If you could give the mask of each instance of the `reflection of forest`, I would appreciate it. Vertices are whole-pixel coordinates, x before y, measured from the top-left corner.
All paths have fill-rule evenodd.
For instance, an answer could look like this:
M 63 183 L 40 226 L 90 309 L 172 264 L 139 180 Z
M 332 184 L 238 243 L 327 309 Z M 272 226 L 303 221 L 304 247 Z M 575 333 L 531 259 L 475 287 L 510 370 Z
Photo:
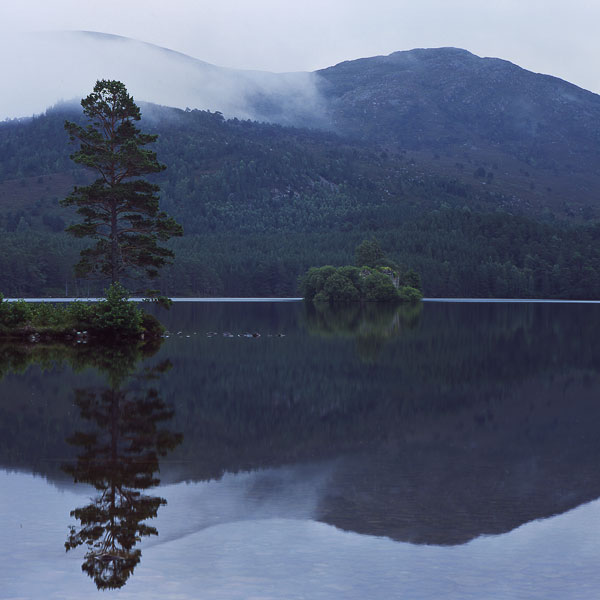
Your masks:
M 422 303 L 406 304 L 400 305 L 396 303 L 344 303 L 333 306 L 328 303 L 311 303 L 304 303 L 306 324 L 308 331 L 313 334 L 325 337 L 347 337 L 356 340 L 357 353 L 366 362 L 376 359 L 384 348 L 385 341 L 402 335 L 407 331 L 417 326 L 422 309 Z
M 387 309 L 372 315 L 354 312 L 307 315 L 302 304 L 283 306 L 228 306 L 174 307 L 169 328 L 191 334 L 171 337 L 161 350 L 175 365 L 156 385 L 162 397 L 174 398 L 173 430 L 184 432 L 185 442 L 171 455 L 179 460 L 176 474 L 165 467 L 162 478 L 206 480 L 225 473 L 337 457 L 340 463 L 319 510 L 319 518 L 344 528 L 421 543 L 461 543 L 480 533 L 503 532 L 529 519 L 546 516 L 600 496 L 594 473 L 599 443 L 595 425 L 600 409 L 596 401 L 600 384 L 597 361 L 600 351 L 596 306 L 510 305 L 424 305 L 421 314 L 405 322 Z M 35 450 L 20 440 L 34 436 L 62 452 L 53 436 L 67 421 L 67 405 L 53 415 L 55 430 L 44 426 L 48 402 L 38 404 L 40 415 L 24 404 L 25 414 L 17 418 L 18 397 L 16 392 L 2 409 L 16 433 L 11 452 L 24 464 L 35 465 Z M 357 350 L 357 339 L 370 328 L 382 343 L 368 361 Z M 204 331 L 260 331 L 259 339 L 205 337 Z M 15 392 L 20 388 L 14 377 L 7 377 L 11 384 Z M 10 463 L 10 454 L 3 449 L 2 460 Z M 282 338 L 267 336 L 278 331 L 287 334 Z M 48 466 L 37 463 L 38 470 L 48 473 Z
M 338 337 L 378 337 L 383 339 L 390 338 L 400 335 L 406 330 L 413 329 L 417 324 L 422 311 L 422 303 L 403 305 L 394 303 L 354 303 L 332 305 L 328 303 L 304 303 L 307 328 L 309 332 L 325 336 Z

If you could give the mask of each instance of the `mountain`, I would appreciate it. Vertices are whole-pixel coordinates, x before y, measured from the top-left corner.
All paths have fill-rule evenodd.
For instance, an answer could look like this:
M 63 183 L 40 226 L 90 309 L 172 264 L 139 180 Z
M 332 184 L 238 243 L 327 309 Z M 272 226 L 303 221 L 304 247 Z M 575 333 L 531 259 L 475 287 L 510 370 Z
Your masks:
M 168 169 L 155 179 L 162 189 L 162 206 L 185 225 L 186 237 L 172 242 L 179 260 L 157 281 L 162 290 L 173 295 L 296 296 L 297 279 L 310 265 L 353 263 L 355 247 L 365 238 L 376 237 L 392 259 L 421 272 L 426 295 L 439 296 L 594 298 L 600 297 L 599 150 L 600 97 L 555 78 L 531 73 L 503 60 L 481 58 L 454 48 L 418 50 L 348 62 L 311 74 L 270 74 L 222 69 L 163 48 L 114 36 L 72 32 L 45 37 L 47 77 L 39 82 L 41 99 L 67 80 L 63 93 L 80 85 L 79 96 L 89 93 L 96 76 L 123 78 L 143 110 L 142 128 L 159 135 L 155 150 Z M 11 295 L 57 294 L 68 288 L 78 291 L 70 269 L 81 246 L 61 233 L 73 216 L 58 206 L 58 199 L 91 176 L 72 163 L 63 121 L 83 118 L 76 103 L 61 103 L 38 117 L 0 122 L 0 289 Z M 145 98 L 189 107 L 183 110 L 140 101 Z M 70 53 L 79 56 L 70 76 L 66 67 Z M 193 109 L 197 104 L 218 112 Z
M 432 170 L 459 173 L 466 169 L 469 176 L 481 168 L 482 175 L 501 179 L 505 185 L 504 190 L 514 194 L 517 203 L 549 206 L 553 209 L 573 203 L 568 212 L 581 211 L 584 203 L 598 208 L 600 180 L 600 96 L 554 77 L 532 73 L 506 61 L 494 58 L 480 58 L 464 50 L 454 48 L 420 49 L 346 62 L 317 72 L 321 78 L 319 89 L 325 97 L 332 128 L 344 135 L 385 144 L 393 148 L 417 151 L 430 158 L 433 153 L 438 163 L 429 165 Z
M 5 62 L 0 71 L 5 80 L 18 80 L 19 86 L 7 86 L 0 98 L 0 118 L 40 113 L 59 100 L 80 98 L 88 93 L 98 77 L 124 80 L 136 100 L 174 107 L 218 111 L 228 117 L 332 131 L 345 138 L 382 145 L 388 151 L 409 153 L 404 158 L 420 163 L 425 171 L 483 186 L 493 180 L 510 200 L 509 211 L 531 211 L 586 221 L 598 215 L 600 180 L 600 96 L 557 78 L 533 73 L 498 58 L 481 58 L 464 50 L 453 48 L 419 49 L 350 61 L 311 73 L 273 73 L 222 68 L 159 46 L 109 34 L 76 31 L 32 34 L 2 41 L 20 61 Z
M 321 90 L 325 96 L 333 124 L 338 131 L 358 137 L 389 142 L 408 149 L 435 149 L 460 148 L 467 150 L 494 147 L 506 153 L 513 153 L 525 161 L 542 162 L 545 156 L 547 166 L 554 167 L 551 160 L 562 152 L 587 158 L 586 162 L 600 154 L 600 96 L 554 77 L 532 73 L 506 61 L 494 58 L 480 58 L 464 50 L 453 48 L 421 49 L 347 62 L 319 71 Z
M 402 153 L 393 153 L 372 144 L 344 139 L 334 134 L 224 118 L 218 113 L 179 110 L 143 104 L 143 129 L 159 135 L 155 148 L 167 170 L 154 178 L 161 188 L 162 206 L 185 226 L 185 237 L 172 243 L 178 261 L 163 272 L 155 285 L 170 295 L 296 296 L 298 278 L 310 265 L 354 263 L 354 248 L 365 238 L 377 237 L 390 258 L 421 273 L 426 295 L 434 296 L 597 298 L 600 294 L 600 226 L 594 223 L 581 225 L 559 212 L 546 215 L 537 207 L 516 208 L 499 181 L 486 179 L 486 186 L 470 176 L 462 180 L 435 172 Z M 0 287 L 6 295 L 17 296 L 102 293 L 101 283 L 79 287 L 71 272 L 82 243 L 61 233 L 74 216 L 57 204 L 75 185 L 89 181 L 90 175 L 69 160 L 70 147 L 63 126 L 64 121 L 83 118 L 74 106 L 61 106 L 33 119 L 0 124 L 0 273 Z

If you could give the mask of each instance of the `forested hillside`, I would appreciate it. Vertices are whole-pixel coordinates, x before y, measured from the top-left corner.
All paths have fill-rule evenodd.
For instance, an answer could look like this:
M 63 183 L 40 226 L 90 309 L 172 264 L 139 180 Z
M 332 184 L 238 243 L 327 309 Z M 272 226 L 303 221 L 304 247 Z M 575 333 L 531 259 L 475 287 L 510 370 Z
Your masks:
M 175 264 L 163 271 L 157 283 L 164 293 L 175 295 L 289 296 L 297 294 L 297 277 L 312 265 L 353 263 L 354 248 L 365 238 L 375 237 L 394 260 L 421 273 L 426 296 L 498 296 L 592 298 L 600 296 L 600 226 L 585 221 L 580 210 L 575 214 L 514 197 L 491 171 L 457 167 L 452 174 L 445 168 L 433 169 L 422 154 L 342 138 L 333 134 L 224 118 L 218 113 L 178 110 L 142 104 L 142 129 L 160 135 L 154 147 L 167 170 L 154 178 L 162 190 L 162 207 L 184 225 L 185 237 L 171 242 L 177 256 Z M 34 119 L 3 122 L 0 127 L 0 286 L 5 295 L 93 294 L 103 286 L 97 282 L 75 282 L 71 268 L 82 245 L 61 232 L 74 216 L 57 203 L 75 185 L 91 177 L 68 159 L 73 149 L 63 128 L 64 118 L 77 119 L 78 108 L 61 105 Z

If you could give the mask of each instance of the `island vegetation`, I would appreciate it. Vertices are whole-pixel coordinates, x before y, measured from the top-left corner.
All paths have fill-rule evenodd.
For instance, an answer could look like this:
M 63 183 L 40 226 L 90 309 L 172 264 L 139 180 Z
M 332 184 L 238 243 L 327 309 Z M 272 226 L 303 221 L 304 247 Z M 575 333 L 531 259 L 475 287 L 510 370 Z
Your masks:
M 72 141 L 80 141 L 80 147 L 70 158 L 93 172 L 98 176 L 90 185 L 78 186 L 60 203 L 63 207 L 74 207 L 83 221 L 67 226 L 66 231 L 77 238 L 89 238 L 95 242 L 93 246 L 82 248 L 75 270 L 78 277 L 96 276 L 110 281 L 105 300 L 92 304 L 80 302 L 64 305 L 46 303 L 8 302 L 0 295 L 0 337 L 34 342 L 41 341 L 102 340 L 121 341 L 162 335 L 163 329 L 155 317 L 145 313 L 129 300 L 129 293 L 121 281 L 134 281 L 143 277 L 156 278 L 159 268 L 173 260 L 174 252 L 159 243 L 184 233 L 180 224 L 159 209 L 159 186 L 140 177 L 165 170 L 166 166 L 159 163 L 155 153 L 144 148 L 148 144 L 156 141 L 157 135 L 144 134 L 133 123 L 141 119 L 140 110 L 128 93 L 124 84 L 118 81 L 98 80 L 93 92 L 81 101 L 83 112 L 90 122 L 85 126 L 67 120 L 64 125 Z M 166 299 L 149 290 L 149 294 L 165 304 Z
M 420 287 L 420 277 L 412 270 L 403 270 L 386 256 L 376 239 L 369 239 L 362 242 L 356 249 L 356 266 L 350 265 L 339 267 L 328 265 L 321 267 L 313 267 L 301 278 L 299 287 L 305 301 L 336 303 L 347 302 L 419 302 L 422 298 Z
M 115 283 L 106 290 L 106 298 L 94 303 L 77 301 L 70 303 L 57 304 L 44 302 L 32 303 L 21 300 L 7 302 L 0 293 L 0 338 L 28 342 L 68 342 L 72 343 L 93 341 L 130 342 L 137 339 L 156 338 L 161 336 L 164 329 L 156 317 L 141 310 L 134 302 L 130 301 L 127 290 L 119 283 Z

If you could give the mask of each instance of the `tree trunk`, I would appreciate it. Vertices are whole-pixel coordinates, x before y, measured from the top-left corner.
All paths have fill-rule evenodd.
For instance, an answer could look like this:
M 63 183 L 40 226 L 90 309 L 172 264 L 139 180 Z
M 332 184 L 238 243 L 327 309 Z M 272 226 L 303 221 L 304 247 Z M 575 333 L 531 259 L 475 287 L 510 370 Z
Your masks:
M 113 201 L 111 208 L 111 252 L 110 256 L 111 280 L 112 285 L 118 281 L 119 265 L 118 266 L 119 258 L 118 233 L 118 226 L 116 202 Z

